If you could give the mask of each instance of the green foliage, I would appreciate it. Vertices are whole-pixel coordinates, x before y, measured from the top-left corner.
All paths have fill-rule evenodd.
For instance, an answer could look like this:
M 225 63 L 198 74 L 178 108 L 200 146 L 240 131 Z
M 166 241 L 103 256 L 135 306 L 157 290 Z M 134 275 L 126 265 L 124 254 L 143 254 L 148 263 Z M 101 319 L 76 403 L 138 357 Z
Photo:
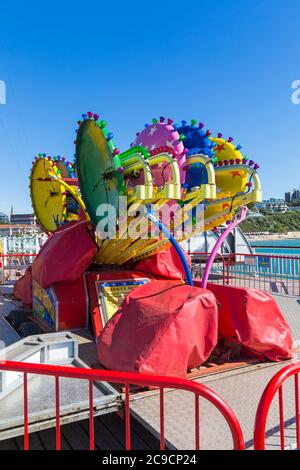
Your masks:
M 271 233 L 283 233 L 295 231 L 300 231 L 300 211 L 298 212 L 277 213 L 270 213 L 265 209 L 260 212 L 265 216 L 261 217 L 257 217 L 249 218 L 244 221 L 240 224 L 240 228 L 245 232 L 265 232 L 267 231 Z

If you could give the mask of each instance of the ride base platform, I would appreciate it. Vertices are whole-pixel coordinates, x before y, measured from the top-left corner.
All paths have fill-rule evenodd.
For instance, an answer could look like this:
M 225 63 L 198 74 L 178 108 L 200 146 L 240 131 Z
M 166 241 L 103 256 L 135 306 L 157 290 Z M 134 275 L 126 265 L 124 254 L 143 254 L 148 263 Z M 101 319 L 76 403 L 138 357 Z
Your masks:
M 204 383 L 218 393 L 232 408 L 242 427 L 247 449 L 253 448 L 253 431 L 256 409 L 263 390 L 272 376 L 280 369 L 290 363 L 300 360 L 298 352 L 292 360 L 276 363 L 269 362 L 261 363 L 239 359 L 222 364 L 207 364 L 190 372 L 189 379 Z M 187 392 L 169 389 L 165 394 L 165 432 L 166 448 L 183 450 L 194 448 L 194 397 Z M 132 437 L 133 449 L 159 449 L 159 391 L 133 389 L 131 393 Z M 96 449 L 123 449 L 125 442 L 125 426 L 122 417 L 123 390 L 116 388 L 116 396 L 120 396 L 119 406 L 112 406 L 111 413 L 95 417 Z M 230 433 L 224 420 L 217 410 L 204 400 L 200 400 L 200 444 L 202 449 L 231 449 L 232 445 Z M 62 421 L 62 447 L 66 449 L 89 449 L 87 413 L 78 413 Z M 55 448 L 55 420 L 41 417 L 30 430 L 30 449 L 46 449 Z M 78 357 L 91 368 L 97 366 L 96 346 L 89 331 L 85 329 L 71 331 L 72 336 L 78 343 Z M 275 295 L 275 298 L 292 330 L 294 340 L 300 339 L 300 311 L 298 298 Z M 296 445 L 296 426 L 294 416 L 293 386 L 286 383 L 284 387 L 284 407 L 285 411 L 286 447 L 292 450 Z M 2 415 L 0 421 L 7 419 L 6 433 L 0 432 L 0 449 L 13 449 L 22 448 L 22 426 L 15 426 L 9 430 L 9 416 Z M 279 420 L 278 407 L 276 401 L 271 408 L 267 428 L 266 449 L 280 449 Z M 18 302 L 11 299 L 7 293 L 0 295 L 0 316 L 5 318 L 12 309 L 20 308 Z M 23 396 L 21 392 L 19 396 L 21 406 Z

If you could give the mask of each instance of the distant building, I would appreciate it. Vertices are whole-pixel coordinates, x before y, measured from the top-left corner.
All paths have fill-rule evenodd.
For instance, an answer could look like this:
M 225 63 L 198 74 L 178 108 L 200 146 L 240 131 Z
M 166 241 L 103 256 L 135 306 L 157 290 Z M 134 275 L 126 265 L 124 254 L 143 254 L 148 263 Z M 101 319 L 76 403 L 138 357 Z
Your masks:
M 296 200 L 300 200 L 300 190 L 298 189 L 292 189 L 294 190 L 285 193 L 285 202 L 287 203 L 291 203 Z
M 13 206 L 11 206 L 10 219 L 10 223 L 13 225 L 23 225 L 32 226 L 36 224 L 36 219 L 33 213 L 24 213 L 14 214 Z
M 300 190 L 298 190 L 294 189 L 292 192 L 292 201 L 295 200 L 299 200 L 300 198 Z
M 292 192 L 290 191 L 288 192 L 286 192 L 284 196 L 286 204 L 287 203 L 291 203 L 292 201 Z
M 13 224 L 0 224 L 0 237 L 17 236 L 25 236 L 29 235 L 32 236 L 33 234 L 37 234 L 41 233 L 41 230 L 38 225 L 33 226 L 35 225 Z
M 9 223 L 9 216 L 6 214 L 2 212 L 0 212 L 0 224 L 7 223 Z
M 283 199 L 278 199 L 272 198 L 263 201 L 255 206 L 260 209 L 266 209 L 271 212 L 274 213 L 283 213 L 287 212 L 289 208 L 288 207 L 285 200 Z
M 11 224 L 14 225 L 34 225 L 35 223 L 35 218 L 34 214 L 11 214 L 10 221 Z

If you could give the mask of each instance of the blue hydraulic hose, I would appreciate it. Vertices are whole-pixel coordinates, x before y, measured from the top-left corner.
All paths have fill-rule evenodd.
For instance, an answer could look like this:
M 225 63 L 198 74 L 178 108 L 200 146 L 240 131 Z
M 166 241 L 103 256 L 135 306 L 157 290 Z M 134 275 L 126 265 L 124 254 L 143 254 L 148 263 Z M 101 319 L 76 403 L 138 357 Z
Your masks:
M 179 258 L 184 270 L 186 278 L 186 281 L 188 285 L 193 286 L 193 281 L 191 272 L 183 251 L 181 247 L 177 241 L 171 234 L 167 228 L 152 214 L 148 212 L 147 216 L 150 221 L 157 226 L 170 241 L 172 244 Z

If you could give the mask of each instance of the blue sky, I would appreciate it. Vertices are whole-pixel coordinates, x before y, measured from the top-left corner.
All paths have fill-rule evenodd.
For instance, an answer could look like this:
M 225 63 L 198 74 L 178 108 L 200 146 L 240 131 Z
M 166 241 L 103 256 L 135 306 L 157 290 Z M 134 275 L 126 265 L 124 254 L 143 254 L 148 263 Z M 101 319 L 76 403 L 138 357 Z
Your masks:
M 291 103 L 291 83 L 300 78 L 300 31 L 299 26 L 300 0 L 190 0 L 186 2 L 174 0 L 89 2 L 67 1 L 29 2 L 0 2 L 0 80 L 5 80 L 7 88 L 7 105 L 0 105 L 0 154 L 2 174 L 0 189 L 0 211 L 8 212 L 12 202 L 16 211 L 30 210 L 28 179 L 33 156 L 40 152 L 73 156 L 76 122 L 83 112 L 94 111 L 107 121 L 119 148 L 125 150 L 135 135 L 150 119 L 162 115 L 177 120 L 194 118 L 203 121 L 213 133 L 223 132 L 224 136 L 233 136 L 235 140 L 252 159 L 261 164 L 260 172 L 265 196 L 282 197 L 284 191 L 300 185 L 299 159 L 300 155 L 300 107 Z

